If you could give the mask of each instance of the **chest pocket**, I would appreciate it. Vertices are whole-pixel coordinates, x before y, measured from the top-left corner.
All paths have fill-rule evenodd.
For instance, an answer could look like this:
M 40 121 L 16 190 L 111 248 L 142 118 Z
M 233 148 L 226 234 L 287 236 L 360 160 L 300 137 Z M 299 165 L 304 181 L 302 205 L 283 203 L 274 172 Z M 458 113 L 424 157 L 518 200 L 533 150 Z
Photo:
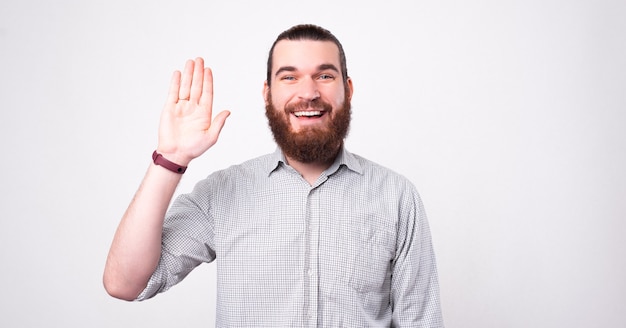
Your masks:
M 349 282 L 354 289 L 363 293 L 379 291 L 385 288 L 385 285 L 390 282 L 392 262 L 395 254 L 395 235 L 384 222 L 385 218 L 374 216 L 367 216 L 357 219 L 357 225 L 353 227 L 352 231 L 355 235 L 356 246 L 355 251 L 350 258 L 350 271 Z
M 330 279 L 338 284 L 338 290 L 344 290 L 347 286 L 354 291 L 362 293 L 383 291 L 390 282 L 392 263 L 395 256 L 396 240 L 395 225 L 393 220 L 378 213 L 364 208 L 352 208 L 352 211 L 340 211 L 329 216 L 329 221 L 322 225 L 323 229 L 322 238 L 328 238 L 320 243 L 322 251 L 320 259 L 328 270 L 333 273 Z

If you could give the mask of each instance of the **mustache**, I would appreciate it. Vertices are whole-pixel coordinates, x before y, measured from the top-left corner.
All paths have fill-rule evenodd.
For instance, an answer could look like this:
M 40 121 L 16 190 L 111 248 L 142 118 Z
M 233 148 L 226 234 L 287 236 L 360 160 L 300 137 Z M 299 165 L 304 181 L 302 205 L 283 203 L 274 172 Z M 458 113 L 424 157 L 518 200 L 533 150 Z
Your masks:
M 296 103 L 286 104 L 284 110 L 288 114 L 300 111 L 309 110 L 317 110 L 325 112 L 332 112 L 332 106 L 328 103 L 319 99 L 311 101 L 301 101 Z

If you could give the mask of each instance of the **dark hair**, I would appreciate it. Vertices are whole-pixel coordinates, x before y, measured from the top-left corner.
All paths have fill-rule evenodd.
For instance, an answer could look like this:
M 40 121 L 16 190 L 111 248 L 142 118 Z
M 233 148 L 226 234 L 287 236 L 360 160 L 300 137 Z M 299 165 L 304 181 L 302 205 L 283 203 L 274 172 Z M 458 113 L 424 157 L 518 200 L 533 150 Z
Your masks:
M 346 57 L 342 45 L 338 40 L 330 31 L 318 26 L 310 24 L 303 24 L 299 25 L 296 25 L 281 33 L 274 42 L 269 52 L 267 64 L 267 82 L 268 86 L 271 85 L 271 78 L 273 54 L 274 49 L 277 43 L 282 40 L 298 41 L 299 40 L 322 41 L 328 41 L 332 42 L 337 46 L 339 51 L 340 69 L 344 83 L 346 83 L 348 78 L 347 71 Z

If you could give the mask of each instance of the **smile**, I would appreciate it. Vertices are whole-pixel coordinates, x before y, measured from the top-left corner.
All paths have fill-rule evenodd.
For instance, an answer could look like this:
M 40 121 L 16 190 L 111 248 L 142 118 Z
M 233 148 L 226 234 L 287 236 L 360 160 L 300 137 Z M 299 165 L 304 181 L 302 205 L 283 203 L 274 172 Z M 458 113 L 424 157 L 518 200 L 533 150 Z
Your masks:
M 321 111 L 299 111 L 292 113 L 297 117 L 318 117 L 323 115 L 323 112 Z

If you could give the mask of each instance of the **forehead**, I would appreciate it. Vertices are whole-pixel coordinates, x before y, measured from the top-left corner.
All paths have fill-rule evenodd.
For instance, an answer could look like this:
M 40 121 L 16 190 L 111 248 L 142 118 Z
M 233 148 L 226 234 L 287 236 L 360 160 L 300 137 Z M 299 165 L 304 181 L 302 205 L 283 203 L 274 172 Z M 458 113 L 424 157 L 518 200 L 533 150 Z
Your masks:
M 339 69 L 340 65 L 339 50 L 336 44 L 330 41 L 296 40 L 298 41 L 286 40 L 281 40 L 276 44 L 273 52 L 272 65 L 274 73 L 280 68 L 286 66 L 291 66 L 300 69 L 305 69 L 318 66 L 324 64 L 333 64 Z

